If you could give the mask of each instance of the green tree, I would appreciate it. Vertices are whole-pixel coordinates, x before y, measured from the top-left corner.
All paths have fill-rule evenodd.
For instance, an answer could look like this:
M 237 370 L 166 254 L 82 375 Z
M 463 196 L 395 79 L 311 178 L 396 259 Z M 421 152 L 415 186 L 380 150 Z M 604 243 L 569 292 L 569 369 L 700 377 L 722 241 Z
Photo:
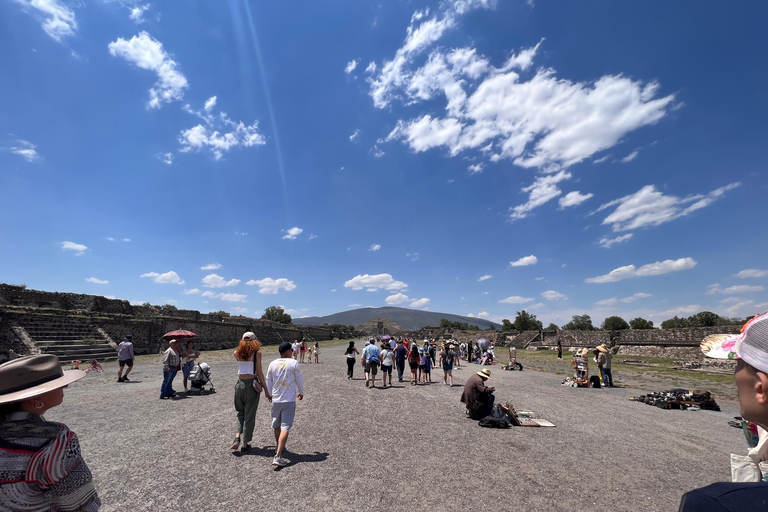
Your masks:
M 592 323 L 591 317 L 588 315 L 573 315 L 571 321 L 561 327 L 564 330 L 576 330 L 591 331 L 596 330 Z
M 541 330 L 543 326 L 542 322 L 538 320 L 535 315 L 528 313 L 524 310 L 517 312 L 517 315 L 513 324 L 515 330 L 520 331 Z
M 502 331 L 510 331 L 514 330 L 514 325 L 507 319 L 503 319 L 502 322 Z
M 628 323 L 622 318 L 618 316 L 612 316 L 605 319 L 601 327 L 602 329 L 607 330 L 626 330 L 630 327 Z
M 629 325 L 631 329 L 635 330 L 650 329 L 654 328 L 652 321 L 647 320 L 640 317 L 630 320 Z
M 556 324 L 552 323 L 551 323 L 544 329 L 547 331 L 552 331 L 554 332 L 560 329 L 558 327 Z
M 284 324 L 292 324 L 292 317 L 288 314 L 286 314 L 283 308 L 278 306 L 271 306 L 265 309 L 265 313 L 262 315 L 262 319 L 264 319 Z
M 685 318 L 681 318 L 674 316 L 673 318 L 663 321 L 661 324 L 662 329 L 683 328 L 690 327 L 689 321 Z
M 712 312 L 708 311 L 702 311 L 688 318 L 689 323 L 691 327 L 708 327 L 715 326 L 720 324 L 721 318 L 716 314 Z

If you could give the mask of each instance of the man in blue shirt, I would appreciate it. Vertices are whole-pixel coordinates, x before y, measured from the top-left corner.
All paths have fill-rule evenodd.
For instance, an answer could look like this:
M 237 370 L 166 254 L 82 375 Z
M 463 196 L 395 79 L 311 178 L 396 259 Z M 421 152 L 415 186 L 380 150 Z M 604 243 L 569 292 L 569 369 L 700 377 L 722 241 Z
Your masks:
M 396 366 L 398 375 L 398 381 L 403 383 L 403 377 L 405 361 L 407 357 L 408 353 L 407 349 L 406 349 L 402 340 L 398 340 L 397 345 L 394 351 L 395 359 Z
M 375 387 L 375 377 L 378 369 L 380 354 L 380 349 L 373 343 L 364 348 L 362 356 L 365 361 L 365 367 L 367 376 L 366 383 L 366 387 Z

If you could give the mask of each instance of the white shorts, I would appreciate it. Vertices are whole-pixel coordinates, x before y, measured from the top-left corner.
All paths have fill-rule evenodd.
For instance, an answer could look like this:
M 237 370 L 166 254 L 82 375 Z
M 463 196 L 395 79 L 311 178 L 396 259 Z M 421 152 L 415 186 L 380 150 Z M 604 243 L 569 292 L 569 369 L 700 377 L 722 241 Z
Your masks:
M 283 431 L 289 431 L 293 425 L 295 414 L 295 402 L 283 402 L 281 403 L 273 403 L 271 415 L 272 419 L 272 428 L 279 428 Z

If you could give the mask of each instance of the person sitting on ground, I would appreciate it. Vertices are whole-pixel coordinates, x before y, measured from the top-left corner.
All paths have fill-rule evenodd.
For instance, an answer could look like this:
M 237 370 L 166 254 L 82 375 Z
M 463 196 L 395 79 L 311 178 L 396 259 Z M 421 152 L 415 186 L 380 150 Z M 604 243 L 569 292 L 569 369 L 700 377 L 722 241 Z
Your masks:
M 490 369 L 482 369 L 467 380 L 460 401 L 466 405 L 467 409 L 467 413 L 471 419 L 479 420 L 491 414 L 495 398 L 493 394 L 495 387 L 485 387 L 485 381 L 489 379 L 491 375 Z
M 94 358 L 91 362 L 90 366 L 85 370 L 85 373 L 88 373 L 92 371 L 96 371 L 98 373 L 103 373 L 103 368 L 101 364 L 95 359 Z
M 132 369 L 134 358 L 134 349 L 132 341 L 132 335 L 126 335 L 118 347 L 118 361 L 119 365 L 118 378 L 117 382 L 129 382 L 128 376 Z M 123 370 L 126 365 L 128 368 L 123 376 Z M 79 370 L 79 361 L 77 366 Z
M 101 504 L 93 484 L 91 472 L 82 457 L 78 437 L 63 424 L 46 421 L 42 414 L 63 402 L 63 388 L 87 375 L 82 370 L 62 371 L 59 360 L 55 355 L 45 354 L 18 358 L 0 365 L 0 511 L 74 511 L 93 512 L 98 510 Z
M 741 334 L 735 335 L 714 335 L 706 337 L 700 346 L 707 357 L 719 359 L 736 359 L 735 376 L 741 415 L 743 419 L 756 424 L 764 429 L 768 429 L 768 312 L 753 318 L 743 326 Z M 721 482 L 709 485 L 689 492 L 682 496 L 679 512 L 725 512 L 735 510 L 768 510 L 768 483 Z
M 267 374 L 265 391 L 270 391 L 267 397 L 272 403 L 271 417 L 277 448 L 272 465 L 282 467 L 290 463 L 282 457 L 286 445 L 289 432 L 293 425 L 295 416 L 296 399 L 303 400 L 304 396 L 304 390 L 303 379 L 299 364 L 296 360 L 291 358 L 292 350 L 290 343 L 284 341 L 278 348 L 281 357 L 271 362 Z

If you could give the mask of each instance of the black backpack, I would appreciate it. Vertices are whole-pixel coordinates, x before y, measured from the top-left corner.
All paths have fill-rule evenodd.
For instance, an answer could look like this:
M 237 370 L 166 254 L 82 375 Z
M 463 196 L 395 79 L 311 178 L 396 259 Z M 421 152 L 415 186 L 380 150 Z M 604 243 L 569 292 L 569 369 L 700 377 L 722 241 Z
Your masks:
M 443 364 L 448 365 L 452 365 L 453 363 L 453 358 L 454 356 L 453 351 L 447 349 L 444 351 Z

